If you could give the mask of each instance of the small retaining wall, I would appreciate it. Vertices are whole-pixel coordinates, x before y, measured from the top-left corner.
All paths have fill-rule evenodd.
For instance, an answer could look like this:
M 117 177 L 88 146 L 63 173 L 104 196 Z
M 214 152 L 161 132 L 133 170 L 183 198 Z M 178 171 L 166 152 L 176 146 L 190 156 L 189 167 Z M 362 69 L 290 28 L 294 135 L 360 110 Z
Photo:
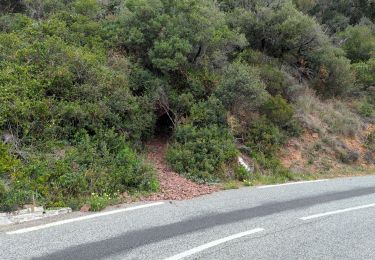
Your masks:
M 0 213 L 0 226 L 3 225 L 7 225 L 21 223 L 29 221 L 41 219 L 59 215 L 66 214 L 70 212 L 72 212 L 71 208 L 62 208 L 56 209 L 46 210 L 45 211 L 43 207 L 34 207 L 34 211 L 32 208 L 28 208 L 13 212 L 9 213 Z

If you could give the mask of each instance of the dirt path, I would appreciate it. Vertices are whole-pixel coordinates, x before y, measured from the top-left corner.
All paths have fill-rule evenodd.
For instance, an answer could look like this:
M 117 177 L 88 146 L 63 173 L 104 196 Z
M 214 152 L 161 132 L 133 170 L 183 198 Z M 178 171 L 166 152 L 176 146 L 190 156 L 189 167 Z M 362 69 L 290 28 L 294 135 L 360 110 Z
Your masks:
M 160 138 L 152 140 L 146 144 L 147 150 L 147 156 L 149 161 L 153 163 L 158 173 L 160 184 L 160 192 L 153 194 L 146 199 L 149 200 L 178 200 L 189 199 L 198 196 L 211 193 L 220 189 L 214 186 L 203 185 L 197 184 L 181 176 L 172 170 L 168 167 L 165 161 L 165 155 L 167 147 L 167 139 Z

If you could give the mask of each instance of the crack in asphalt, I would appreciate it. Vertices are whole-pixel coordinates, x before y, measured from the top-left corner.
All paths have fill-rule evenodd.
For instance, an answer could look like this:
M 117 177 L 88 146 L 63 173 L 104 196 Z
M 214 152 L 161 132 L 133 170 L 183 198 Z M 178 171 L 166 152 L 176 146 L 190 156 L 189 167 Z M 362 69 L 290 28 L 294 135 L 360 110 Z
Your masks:
M 160 226 L 151 227 L 140 230 L 131 231 L 115 237 L 99 241 L 69 247 L 62 250 L 33 259 L 100 259 L 123 252 L 129 251 L 136 248 L 186 234 L 207 229 L 218 226 L 270 215 L 282 212 L 305 208 L 320 204 L 357 197 L 373 194 L 375 194 L 375 187 L 361 188 L 332 193 L 328 193 L 286 201 L 265 203 L 265 204 L 249 208 L 214 214 L 210 214 L 196 217 L 179 222 L 169 224 Z

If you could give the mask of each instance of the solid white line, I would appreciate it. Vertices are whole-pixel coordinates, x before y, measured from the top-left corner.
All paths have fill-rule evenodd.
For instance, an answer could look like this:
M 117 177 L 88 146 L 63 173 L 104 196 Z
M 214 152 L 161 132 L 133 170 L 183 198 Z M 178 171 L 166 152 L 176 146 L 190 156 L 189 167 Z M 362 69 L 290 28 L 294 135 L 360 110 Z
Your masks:
M 334 211 L 318 214 L 317 214 L 305 217 L 299 218 L 302 220 L 308 220 L 321 217 L 338 214 L 348 212 L 357 210 L 362 209 L 373 207 L 375 207 L 375 203 L 373 204 L 368 204 L 366 205 L 349 208 Z
M 263 231 L 265 230 L 261 228 L 258 228 L 254 229 L 239 233 L 226 237 L 210 242 L 181 253 L 167 258 L 163 260 L 178 260 L 192 255 L 210 248 L 232 240 L 236 239 L 253 234 L 259 232 Z
M 156 206 L 163 204 L 165 203 L 163 202 L 155 202 L 157 203 L 153 203 L 147 204 L 131 207 L 119 209 L 116 210 L 103 212 L 75 218 L 64 220 L 59 221 L 46 224 L 27 228 L 25 228 L 13 231 L 6 232 L 6 234 L 10 235 L 15 234 L 20 234 L 38 230 L 56 226 L 84 220 L 91 219 L 99 217 L 111 215 L 129 211 Z
M 304 181 L 295 182 L 291 182 L 280 184 L 271 185 L 259 186 L 256 188 L 261 189 L 276 187 L 292 185 L 303 184 L 310 183 L 323 182 L 329 180 L 327 179 L 319 179 L 321 180 Z

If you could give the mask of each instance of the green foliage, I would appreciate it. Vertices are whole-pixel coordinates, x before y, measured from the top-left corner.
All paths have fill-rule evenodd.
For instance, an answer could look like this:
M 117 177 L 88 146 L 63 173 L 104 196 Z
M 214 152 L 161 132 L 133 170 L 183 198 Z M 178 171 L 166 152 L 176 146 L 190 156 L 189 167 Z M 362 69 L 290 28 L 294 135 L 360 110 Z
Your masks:
M 283 142 L 284 138 L 283 134 L 280 131 L 278 127 L 264 119 L 260 119 L 252 124 L 250 127 L 246 137 L 246 145 L 255 153 L 274 154 L 278 149 Z
M 317 65 L 316 70 L 316 75 L 312 83 L 315 89 L 325 97 L 332 97 L 349 93 L 353 89 L 354 77 L 351 71 L 350 66 L 350 61 L 344 57 L 343 57 L 341 52 L 337 49 L 333 48 L 328 48 L 324 50 L 316 52 L 312 58 L 313 62 Z
M 350 26 L 345 29 L 346 30 L 338 35 L 342 38 L 343 43 L 342 47 L 345 51 L 348 58 L 353 62 L 366 61 L 375 56 L 375 33 L 368 26 L 360 25 L 355 26 Z
M 19 162 L 15 157 L 11 155 L 9 150 L 7 146 L 1 141 L 0 142 L 0 179 L 3 178 L 7 178 L 15 171 L 17 166 L 19 163 Z
M 91 196 L 88 201 L 88 205 L 90 206 L 90 211 L 100 211 L 107 207 L 113 199 L 111 196 L 105 193 L 101 196 L 95 193 L 92 193 Z
M 29 204 L 32 202 L 32 198 L 33 194 L 30 190 L 24 190 L 12 189 L 5 194 L 5 198 L 1 201 L 0 202 L 0 211 L 13 211 L 19 208 L 20 205 Z
M 260 66 L 259 71 L 260 69 L 260 76 L 263 82 L 265 83 L 267 91 L 273 96 L 278 95 L 282 95 L 286 92 L 287 85 L 284 74 L 276 67 L 270 64 L 268 64 Z
M 294 136 L 298 135 L 301 131 L 300 127 L 297 122 L 294 118 L 294 110 L 292 106 L 288 104 L 286 100 L 279 95 L 274 96 L 276 97 L 271 97 L 263 106 L 263 112 L 269 120 L 276 125 L 281 129 L 285 130 L 289 135 Z
M 254 67 L 241 63 L 237 62 L 232 64 L 224 71 L 222 80 L 215 93 L 218 98 L 219 98 L 226 108 L 233 112 L 240 112 L 241 110 L 252 111 L 257 111 L 260 107 L 268 98 L 268 93 L 266 92 L 264 83 L 260 80 L 259 72 Z
M 236 152 L 233 135 L 249 147 L 253 158 L 262 171 L 272 172 L 277 180 L 292 178 L 277 159 L 276 152 L 287 136 L 297 136 L 300 130 L 296 117 L 308 128 L 343 135 L 353 135 L 360 127 L 360 119 L 340 103 L 334 100 L 324 103 L 307 95 L 298 96 L 294 90 L 303 85 L 313 88 L 319 95 L 328 98 L 351 95 L 366 99 L 357 109 L 364 117 L 370 117 L 375 103 L 375 45 L 374 5 L 371 1 L 277 0 L 153 0 L 115 0 L 107 1 L 85 0 L 28 0 L 18 1 L 0 0 L 0 136 L 9 132 L 14 136 L 14 143 L 0 144 L 0 192 L 2 209 L 13 209 L 36 198 L 39 203 L 55 206 L 73 205 L 76 209 L 96 193 L 92 208 L 101 209 L 105 203 L 104 194 L 112 195 L 118 192 L 145 192 L 158 190 L 158 183 L 151 168 L 140 158 L 135 149 L 158 131 L 157 117 L 167 112 L 177 128 L 172 130 L 173 142 L 168 152 L 168 162 L 179 172 L 198 182 L 214 181 L 226 177 L 225 171 L 233 166 Z M 237 178 L 245 179 L 244 173 L 237 169 Z
M 156 191 L 158 188 L 158 183 L 152 168 L 146 165 L 128 145 L 123 138 L 112 132 L 103 132 L 93 137 L 91 137 L 85 133 L 77 135 L 72 147 L 63 146 L 59 148 L 55 146 L 51 153 L 43 153 L 33 156 L 31 162 L 25 165 L 17 172 L 12 175 L 12 185 L 15 189 L 27 191 L 37 194 L 44 200 L 47 205 L 54 205 L 65 198 L 74 198 L 85 197 L 92 193 L 105 194 L 103 193 L 113 194 L 126 191 Z M 22 204 L 22 200 L 17 203 Z
M 244 166 L 240 165 L 234 169 L 234 174 L 236 179 L 240 181 L 244 181 L 249 179 L 251 175 L 251 174 Z
M 307 13 L 316 17 L 320 23 L 328 26 L 331 30 L 331 32 L 334 32 L 342 30 L 350 24 L 356 24 L 361 21 L 364 16 L 374 21 L 375 17 L 375 3 L 371 1 L 353 0 L 337 1 L 315 0 L 294 0 L 293 2 L 297 3 L 297 6 L 303 9 Z
M 119 18 L 115 20 L 115 24 L 111 23 L 108 24 L 108 29 L 114 31 L 111 41 L 113 45 L 125 45 L 130 50 L 142 59 L 145 64 L 150 63 L 155 67 L 165 72 L 174 71 L 180 69 L 185 69 L 192 66 L 199 66 L 207 62 L 213 65 L 219 65 L 225 57 L 227 51 L 237 46 L 241 46 L 245 45 L 245 39 L 233 31 L 229 30 L 225 20 L 225 15 L 218 8 L 214 1 L 198 1 L 194 0 L 182 1 L 172 0 L 142 1 L 126 0 L 119 12 Z M 117 27 L 121 25 L 121 29 Z
M 289 1 L 283 2 L 270 1 L 272 4 L 259 3 L 247 6 L 238 4 L 229 17 L 229 23 L 235 28 L 239 28 L 246 36 L 252 48 L 265 52 L 269 55 L 283 60 L 297 68 L 297 72 L 300 76 L 309 80 L 319 81 L 320 86 L 317 88 L 321 94 L 328 96 L 340 95 L 346 92 L 352 85 L 352 79 L 350 76 L 350 62 L 343 57 L 343 53 L 339 53 L 332 45 L 329 40 L 328 36 L 324 34 L 322 29 L 315 19 L 297 10 Z M 324 74 L 320 73 L 324 70 Z
M 189 119 L 193 124 L 195 126 L 203 127 L 209 124 L 212 124 L 224 126 L 226 125 L 226 112 L 221 102 L 215 97 L 211 96 L 207 101 L 203 101 L 193 105 L 191 108 L 191 114 Z
M 2 182 L 4 181 L 0 179 L 0 201 L 4 201 L 7 193 L 7 190 L 4 182 Z
M 168 149 L 167 160 L 174 169 L 188 178 L 201 183 L 204 182 L 213 182 L 225 177 L 224 169 L 226 164 L 230 164 L 237 155 L 237 151 L 233 143 L 233 139 L 227 130 L 214 125 L 203 127 L 196 127 L 190 124 L 179 126 L 176 130 L 175 136 L 176 142 Z
M 375 58 L 372 58 L 368 60 L 369 61 L 356 63 L 351 66 L 353 67 L 356 77 L 358 86 L 359 85 L 366 90 L 368 88 L 371 86 L 375 86 Z
M 370 117 L 374 115 L 375 115 L 375 105 L 369 103 L 366 99 L 359 103 L 358 110 L 359 114 L 364 117 Z

